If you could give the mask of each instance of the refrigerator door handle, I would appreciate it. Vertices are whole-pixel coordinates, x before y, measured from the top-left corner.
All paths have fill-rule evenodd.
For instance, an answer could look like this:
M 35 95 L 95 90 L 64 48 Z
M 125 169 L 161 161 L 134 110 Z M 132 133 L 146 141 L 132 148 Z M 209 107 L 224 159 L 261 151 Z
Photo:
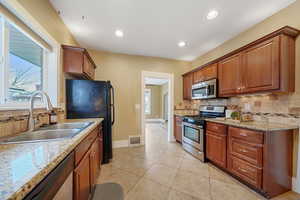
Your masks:
M 114 90 L 113 86 L 111 86 L 111 90 L 112 94 L 111 92 L 112 96 L 112 101 L 111 106 L 113 110 L 112 113 L 113 113 L 112 126 L 114 124 L 115 120 L 115 108 L 114 101 L 115 103 L 114 96 Z

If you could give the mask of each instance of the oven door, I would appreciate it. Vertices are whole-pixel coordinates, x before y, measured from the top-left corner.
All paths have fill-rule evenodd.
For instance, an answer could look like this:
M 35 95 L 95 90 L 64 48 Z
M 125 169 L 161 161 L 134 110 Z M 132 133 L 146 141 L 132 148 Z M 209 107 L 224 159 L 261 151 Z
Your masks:
M 203 144 L 204 146 L 204 134 L 203 127 L 188 123 L 184 122 L 182 124 L 182 138 L 184 142 L 189 144 L 201 151 L 205 150 L 204 149 Z

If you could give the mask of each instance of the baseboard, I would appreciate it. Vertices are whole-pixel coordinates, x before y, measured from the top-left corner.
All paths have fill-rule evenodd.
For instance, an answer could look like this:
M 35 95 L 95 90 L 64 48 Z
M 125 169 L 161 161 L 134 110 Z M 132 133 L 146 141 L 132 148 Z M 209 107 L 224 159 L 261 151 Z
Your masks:
M 292 191 L 297 192 L 295 193 L 300 193 L 300 189 L 298 181 L 296 177 L 292 177 Z
M 149 122 L 159 122 L 163 123 L 166 121 L 164 119 L 158 118 L 154 118 L 152 119 L 147 119 L 144 121 Z
M 128 144 L 128 140 L 116 140 L 118 141 L 113 141 L 113 148 L 117 148 L 128 147 L 129 145 Z

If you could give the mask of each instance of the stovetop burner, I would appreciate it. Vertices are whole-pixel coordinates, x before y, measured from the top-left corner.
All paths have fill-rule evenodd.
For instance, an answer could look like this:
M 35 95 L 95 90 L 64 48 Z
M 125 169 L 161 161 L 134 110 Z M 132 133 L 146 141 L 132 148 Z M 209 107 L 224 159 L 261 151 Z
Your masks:
M 185 122 L 198 125 L 204 125 L 205 123 L 205 119 L 209 118 L 224 117 L 225 115 L 225 107 L 223 106 L 201 106 L 200 109 L 200 114 L 198 115 L 188 115 L 184 116 L 183 121 L 184 122 Z

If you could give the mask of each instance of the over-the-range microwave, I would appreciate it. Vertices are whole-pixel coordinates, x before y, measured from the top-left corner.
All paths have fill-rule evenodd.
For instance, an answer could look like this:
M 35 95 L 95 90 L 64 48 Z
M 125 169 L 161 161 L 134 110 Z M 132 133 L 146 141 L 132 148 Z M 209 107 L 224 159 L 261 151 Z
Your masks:
M 212 80 L 200 82 L 192 85 L 192 99 L 207 99 L 216 98 L 217 96 L 217 81 L 216 79 L 212 79 Z

